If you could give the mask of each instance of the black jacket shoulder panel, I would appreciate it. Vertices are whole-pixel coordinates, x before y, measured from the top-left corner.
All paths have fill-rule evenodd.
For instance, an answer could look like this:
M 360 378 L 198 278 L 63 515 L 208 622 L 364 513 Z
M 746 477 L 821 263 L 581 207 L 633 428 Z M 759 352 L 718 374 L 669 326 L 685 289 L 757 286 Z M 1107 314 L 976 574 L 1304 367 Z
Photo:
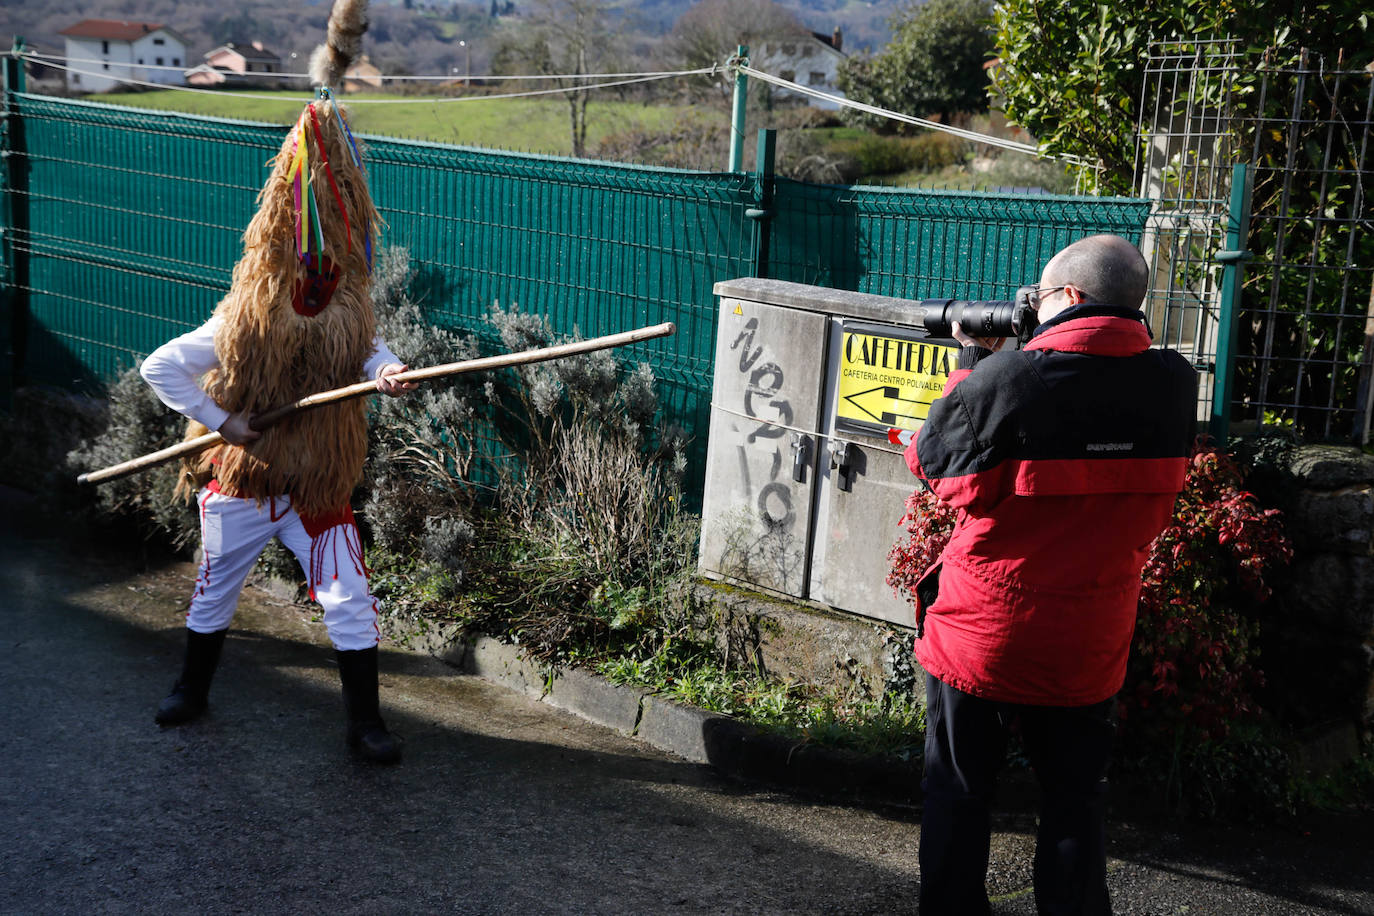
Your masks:
M 985 471 L 1007 460 L 1185 457 L 1191 448 L 1197 404 L 1197 374 L 1184 358 L 1174 351 L 1153 349 L 1123 357 L 1045 350 L 999 352 L 985 359 L 946 396 L 933 403 L 917 450 L 923 468 L 929 477 L 952 477 Z
M 1019 434 L 1016 425 L 1017 416 L 1025 406 L 1043 394 L 1043 383 L 1031 368 L 1025 352 L 1003 351 L 988 356 L 947 395 L 933 402 L 917 448 L 922 467 L 930 477 L 960 476 L 989 469 L 1014 454 Z

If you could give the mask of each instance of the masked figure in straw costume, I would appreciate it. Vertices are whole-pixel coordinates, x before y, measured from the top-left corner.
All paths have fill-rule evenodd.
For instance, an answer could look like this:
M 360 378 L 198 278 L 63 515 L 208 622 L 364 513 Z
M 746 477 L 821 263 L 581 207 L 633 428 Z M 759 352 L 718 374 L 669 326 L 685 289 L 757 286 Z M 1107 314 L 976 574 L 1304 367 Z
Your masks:
M 300 560 L 336 651 L 349 723 L 348 744 L 363 758 L 383 763 L 400 760 L 400 741 L 383 725 L 378 703 L 376 602 L 371 593 L 349 497 L 362 475 L 367 436 L 364 400 L 340 402 L 306 410 L 260 432 L 250 426 L 253 416 L 317 392 L 372 378 L 381 392 L 397 397 L 415 385 L 390 378 L 407 368 L 377 335 L 370 297 L 372 256 L 379 219 L 370 197 L 359 151 L 341 110 L 326 88 L 305 108 L 274 160 L 227 294 L 206 324 L 161 346 L 143 362 L 142 375 L 165 404 L 189 417 L 187 439 L 217 429 L 225 441 L 195 457 L 186 467 L 179 492 L 199 502 L 203 556 L 187 616 L 187 648 L 182 674 L 157 710 L 156 721 L 164 726 L 191 721 L 205 711 L 210 683 L 246 576 L 271 537 L 277 537 Z M 321 87 L 335 86 L 361 43 L 366 3 L 343 1 L 331 13 L 328 42 L 312 57 L 312 75 Z

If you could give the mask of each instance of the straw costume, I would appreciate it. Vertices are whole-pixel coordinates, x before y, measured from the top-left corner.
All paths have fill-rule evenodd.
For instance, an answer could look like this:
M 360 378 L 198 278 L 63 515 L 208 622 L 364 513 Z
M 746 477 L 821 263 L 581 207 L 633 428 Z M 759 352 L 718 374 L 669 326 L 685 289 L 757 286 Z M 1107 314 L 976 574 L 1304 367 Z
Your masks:
M 201 515 L 203 557 L 187 617 L 187 651 L 182 675 L 157 710 L 156 721 L 166 726 L 196 719 L 206 708 L 208 691 L 244 580 L 270 538 L 277 537 L 299 558 L 336 650 L 349 720 L 348 744 L 365 759 L 392 763 L 400 758 L 400 740 L 388 732 L 378 712 L 376 602 L 369 590 L 359 535 L 349 503 L 366 458 L 366 407 L 363 400 L 334 403 L 298 414 L 259 433 L 250 426 L 252 416 L 316 392 L 374 377 L 380 391 L 397 396 L 409 387 L 386 378 L 406 368 L 377 335 L 370 297 L 372 255 L 379 219 L 369 193 L 359 148 L 331 92 L 360 48 L 367 3 L 341 0 L 331 12 L 328 44 L 316 50 L 310 65 L 321 97 L 306 106 L 275 158 L 244 237 L 244 251 L 233 272 L 230 290 L 204 325 L 161 346 L 143 363 L 142 374 L 164 403 L 189 417 L 187 439 L 218 429 L 225 441 L 188 461 L 177 493 L 197 500 Z

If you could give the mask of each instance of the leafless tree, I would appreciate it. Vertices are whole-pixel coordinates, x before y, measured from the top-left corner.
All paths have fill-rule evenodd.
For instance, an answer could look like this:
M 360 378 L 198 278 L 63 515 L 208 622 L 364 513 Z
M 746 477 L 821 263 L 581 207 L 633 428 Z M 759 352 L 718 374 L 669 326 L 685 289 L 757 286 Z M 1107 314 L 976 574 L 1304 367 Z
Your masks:
M 806 35 L 808 30 L 793 13 L 772 0 L 701 0 L 685 12 L 678 20 L 665 42 L 666 59 L 689 70 L 723 63 L 739 45 L 755 45 L 764 40 L 774 41 L 790 36 Z M 726 86 L 729 81 L 718 78 L 710 82 L 717 86 Z
M 494 73 L 512 73 L 547 74 L 552 85 L 563 90 L 568 103 L 573 157 L 584 157 L 586 153 L 588 90 L 581 88 L 587 84 L 586 74 L 602 71 L 605 63 L 616 60 L 615 50 L 620 40 L 619 21 L 613 17 L 611 4 L 602 0 L 535 0 L 529 13 L 509 23 L 499 41 L 492 67 Z

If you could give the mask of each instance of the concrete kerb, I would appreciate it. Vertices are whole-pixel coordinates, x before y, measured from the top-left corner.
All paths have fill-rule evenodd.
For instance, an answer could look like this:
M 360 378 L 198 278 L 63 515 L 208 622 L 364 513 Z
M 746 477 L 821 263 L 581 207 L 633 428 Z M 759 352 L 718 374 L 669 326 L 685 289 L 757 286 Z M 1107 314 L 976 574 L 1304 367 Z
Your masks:
M 869 804 L 908 807 L 919 803 L 920 762 L 819 747 L 760 730 L 739 720 L 668 700 L 643 689 L 616 685 L 587 672 L 571 668 L 554 673 L 524 658 L 519 647 L 488 637 L 443 639 L 448 633 L 420 641 L 406 640 L 409 648 L 439 657 L 465 673 L 486 679 L 698 764 L 710 765 L 729 777 L 772 786 L 810 796 Z

